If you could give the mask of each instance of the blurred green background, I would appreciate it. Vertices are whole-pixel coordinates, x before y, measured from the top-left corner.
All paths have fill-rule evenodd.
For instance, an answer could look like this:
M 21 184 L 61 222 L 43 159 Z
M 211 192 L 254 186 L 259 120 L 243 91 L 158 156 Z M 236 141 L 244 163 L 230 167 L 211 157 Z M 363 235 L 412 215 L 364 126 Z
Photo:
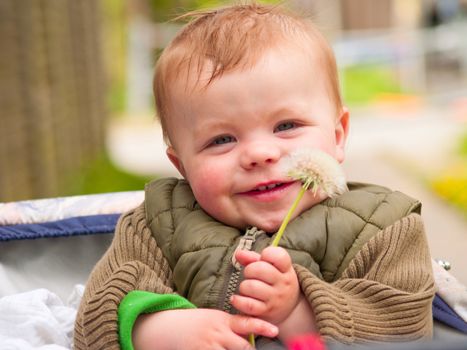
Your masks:
M 179 28 L 179 24 L 167 21 L 188 10 L 227 4 L 231 1 L 172 0 L 143 0 L 23 1 L 5 0 L 0 3 L 0 29 L 3 54 L 0 63 L 0 114 L 0 202 L 35 198 L 142 189 L 149 180 L 166 174 L 151 170 L 139 171 L 116 160 L 112 154 L 109 136 L 113 125 L 144 124 L 155 115 L 151 93 L 151 72 L 158 54 Z M 465 39 L 467 6 L 466 1 L 439 0 L 435 1 L 365 0 L 291 1 L 286 5 L 313 18 L 334 47 L 340 72 L 343 98 L 355 118 L 359 118 L 360 111 L 394 110 L 396 115 L 403 110 L 423 111 L 433 105 L 460 120 L 467 121 L 467 52 Z M 464 129 L 440 166 L 415 170 L 412 174 L 425 186 L 467 215 L 467 127 L 462 123 Z

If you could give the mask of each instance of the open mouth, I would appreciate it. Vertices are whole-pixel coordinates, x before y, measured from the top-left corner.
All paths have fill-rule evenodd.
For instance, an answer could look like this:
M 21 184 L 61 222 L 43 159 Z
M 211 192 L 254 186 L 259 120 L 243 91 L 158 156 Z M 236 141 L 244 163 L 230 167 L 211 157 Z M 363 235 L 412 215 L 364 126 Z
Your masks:
M 253 192 L 261 192 L 271 190 L 285 186 L 284 185 L 284 183 L 272 183 L 274 184 L 263 185 L 256 188 L 251 191 Z
M 256 195 L 271 194 L 282 191 L 294 183 L 293 181 L 291 182 L 275 182 L 267 183 L 259 185 L 251 190 L 244 192 L 244 194 L 256 196 Z
M 278 200 L 284 196 L 287 192 L 287 189 L 294 184 L 294 180 L 290 182 L 274 182 L 259 184 L 254 188 L 248 191 L 241 193 L 256 200 L 269 202 Z

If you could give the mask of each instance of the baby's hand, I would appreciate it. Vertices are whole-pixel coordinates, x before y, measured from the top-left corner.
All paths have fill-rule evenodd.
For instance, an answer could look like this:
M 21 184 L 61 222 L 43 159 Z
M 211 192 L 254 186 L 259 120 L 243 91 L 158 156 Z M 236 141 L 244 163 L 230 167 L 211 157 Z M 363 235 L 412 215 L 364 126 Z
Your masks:
M 190 349 L 213 349 L 220 350 L 253 349 L 246 339 L 247 334 L 255 334 L 267 337 L 276 337 L 278 333 L 277 327 L 261 319 L 243 315 L 231 315 L 222 311 L 210 309 L 181 309 L 179 310 L 171 310 L 139 316 L 133 331 L 133 345 L 136 350 L 163 350 Z
M 278 247 L 267 247 L 260 255 L 254 252 L 242 250 L 236 251 L 236 258 L 239 263 L 245 267 L 244 272 L 245 280 L 241 282 L 239 290 L 240 295 L 234 295 L 231 301 L 232 305 L 243 314 L 253 316 L 259 317 L 274 324 L 278 325 L 287 318 L 298 304 L 300 296 L 300 290 L 298 280 L 289 255 L 285 249 Z

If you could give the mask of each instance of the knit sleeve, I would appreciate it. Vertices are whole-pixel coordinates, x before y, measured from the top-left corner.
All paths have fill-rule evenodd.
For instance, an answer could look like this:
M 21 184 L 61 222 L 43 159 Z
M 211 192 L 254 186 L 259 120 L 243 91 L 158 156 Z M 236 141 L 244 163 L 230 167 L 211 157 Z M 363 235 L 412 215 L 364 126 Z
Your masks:
M 407 341 L 432 336 L 432 322 L 431 303 L 435 292 L 429 250 L 421 218 L 418 214 L 411 214 L 381 231 L 366 243 L 353 259 L 340 278 L 332 283 L 323 282 L 302 266 L 295 265 L 302 290 L 310 303 L 315 315 L 316 324 L 323 337 L 345 343 L 380 341 Z
M 144 206 L 142 205 L 121 217 L 117 225 L 114 239 L 108 250 L 95 267 L 87 283 L 85 292 L 79 308 L 75 324 L 74 341 L 74 349 L 79 350 L 112 349 L 120 349 L 118 334 L 118 307 L 121 301 L 130 291 L 139 290 L 163 294 L 173 292 L 171 281 L 171 270 L 161 251 L 157 246 L 146 223 Z

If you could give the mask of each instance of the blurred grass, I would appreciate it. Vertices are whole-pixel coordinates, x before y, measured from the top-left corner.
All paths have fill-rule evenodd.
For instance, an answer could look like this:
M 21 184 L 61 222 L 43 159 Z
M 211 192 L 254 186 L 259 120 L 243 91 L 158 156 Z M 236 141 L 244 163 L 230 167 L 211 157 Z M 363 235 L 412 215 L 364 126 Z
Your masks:
M 359 66 L 348 67 L 340 72 L 343 85 L 342 87 L 344 102 L 349 105 L 365 105 L 377 101 L 382 95 L 393 94 L 401 94 L 402 92 L 400 85 L 392 70 L 388 67 L 373 65 L 357 65 Z
M 458 156 L 454 162 L 429 181 L 429 185 L 439 196 L 459 209 L 467 219 L 467 131 L 460 140 L 458 150 Z
M 80 171 L 78 176 L 65 180 L 65 187 L 63 191 L 65 196 L 87 194 L 113 192 L 139 190 L 143 190 L 145 185 L 155 177 L 145 177 L 132 174 L 120 169 L 114 165 L 107 155 L 104 154 L 96 160 L 90 163 Z

